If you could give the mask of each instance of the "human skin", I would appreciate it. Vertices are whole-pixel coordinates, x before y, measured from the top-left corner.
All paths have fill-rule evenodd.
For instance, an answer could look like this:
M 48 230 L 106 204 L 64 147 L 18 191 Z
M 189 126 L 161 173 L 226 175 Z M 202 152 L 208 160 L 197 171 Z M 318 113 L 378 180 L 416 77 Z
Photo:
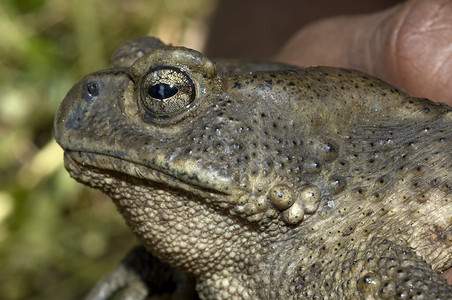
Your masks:
M 335 17 L 318 21 L 303 27 L 287 42 L 275 59 L 281 61 L 301 66 L 326 65 L 354 68 L 376 76 L 396 86 L 413 96 L 424 97 L 452 105 L 452 0 L 411 0 L 380 12 L 366 15 Z
M 378 77 L 398 87 L 413 96 L 427 98 L 452 105 L 452 0 L 411 0 L 383 11 L 367 15 L 336 17 L 317 21 L 300 29 L 288 42 L 276 56 L 276 60 L 301 66 L 322 65 L 336 66 L 357 69 Z M 452 267 L 442 275 L 452 285 Z

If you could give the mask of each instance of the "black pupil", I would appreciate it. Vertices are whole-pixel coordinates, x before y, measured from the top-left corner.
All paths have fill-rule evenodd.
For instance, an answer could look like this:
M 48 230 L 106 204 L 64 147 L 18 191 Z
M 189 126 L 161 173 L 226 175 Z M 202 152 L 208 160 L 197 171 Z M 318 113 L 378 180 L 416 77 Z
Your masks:
M 153 98 L 160 99 L 164 99 L 169 98 L 173 96 L 178 92 L 178 88 L 172 85 L 162 83 L 151 86 L 150 89 L 149 87 L 148 94 Z

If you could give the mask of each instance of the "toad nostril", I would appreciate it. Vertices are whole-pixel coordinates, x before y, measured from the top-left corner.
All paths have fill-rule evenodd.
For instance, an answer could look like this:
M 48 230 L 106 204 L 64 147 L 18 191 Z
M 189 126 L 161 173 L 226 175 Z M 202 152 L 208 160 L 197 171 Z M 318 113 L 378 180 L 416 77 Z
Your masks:
M 84 87 L 84 91 L 86 91 L 86 95 L 90 98 L 93 98 L 98 96 L 99 94 L 99 87 L 97 83 L 95 82 L 88 82 Z

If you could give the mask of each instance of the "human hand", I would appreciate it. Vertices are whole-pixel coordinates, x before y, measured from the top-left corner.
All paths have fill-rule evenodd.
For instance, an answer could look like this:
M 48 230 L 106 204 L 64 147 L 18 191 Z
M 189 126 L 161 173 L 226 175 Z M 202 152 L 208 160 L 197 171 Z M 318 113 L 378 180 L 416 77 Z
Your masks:
M 327 65 L 351 68 L 360 70 L 380 78 L 403 90 L 411 96 L 424 97 L 452 105 L 452 0 L 411 0 L 386 10 L 372 14 L 366 15 L 337 17 L 321 20 L 304 27 L 295 34 L 283 48 L 275 59 L 279 61 L 302 66 L 319 65 Z

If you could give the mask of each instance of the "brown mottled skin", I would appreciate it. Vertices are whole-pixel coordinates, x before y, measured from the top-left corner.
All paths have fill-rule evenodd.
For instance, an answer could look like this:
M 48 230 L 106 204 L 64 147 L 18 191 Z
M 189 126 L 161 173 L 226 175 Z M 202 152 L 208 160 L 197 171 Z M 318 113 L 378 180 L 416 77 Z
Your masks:
M 452 108 L 423 99 L 411 98 L 392 86 L 360 72 L 328 67 L 298 68 L 280 64 L 241 63 L 224 60 L 215 63 L 196 51 L 180 47 L 165 46 L 154 38 L 133 41 L 123 45 L 113 58 L 115 68 L 94 73 L 83 78 L 71 89 L 61 105 L 55 120 L 56 139 L 65 151 L 65 166 L 76 180 L 102 190 L 112 198 L 128 224 L 151 255 L 137 248 L 114 272 L 103 279 L 89 295 L 87 299 L 106 299 L 118 289 L 125 287 L 123 299 L 140 299 L 165 293 L 176 299 L 196 297 L 193 286 L 201 299 L 353 299 L 407 298 L 416 299 L 452 299 L 452 287 L 441 277 L 441 273 L 452 266 Z

